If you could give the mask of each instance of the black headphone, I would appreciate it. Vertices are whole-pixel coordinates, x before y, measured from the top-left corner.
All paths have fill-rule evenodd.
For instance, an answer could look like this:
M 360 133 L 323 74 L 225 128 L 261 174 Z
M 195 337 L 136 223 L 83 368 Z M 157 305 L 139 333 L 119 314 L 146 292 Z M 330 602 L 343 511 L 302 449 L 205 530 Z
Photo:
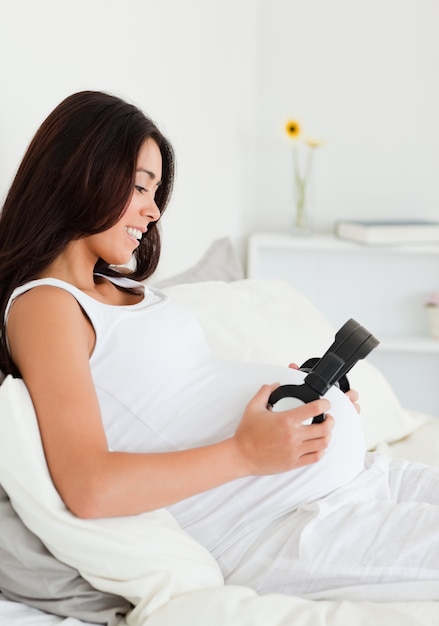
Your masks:
M 295 398 L 303 403 L 307 403 L 322 397 L 335 383 L 344 393 L 351 388 L 346 374 L 358 360 L 365 358 L 373 349 L 379 345 L 379 341 L 368 331 L 352 318 L 343 325 L 335 335 L 335 341 L 321 358 L 310 358 L 298 369 L 308 373 L 301 385 L 290 384 L 279 386 L 269 397 L 268 405 L 271 409 L 280 400 L 286 398 Z M 313 418 L 312 423 L 319 423 L 325 420 L 325 415 L 321 414 Z

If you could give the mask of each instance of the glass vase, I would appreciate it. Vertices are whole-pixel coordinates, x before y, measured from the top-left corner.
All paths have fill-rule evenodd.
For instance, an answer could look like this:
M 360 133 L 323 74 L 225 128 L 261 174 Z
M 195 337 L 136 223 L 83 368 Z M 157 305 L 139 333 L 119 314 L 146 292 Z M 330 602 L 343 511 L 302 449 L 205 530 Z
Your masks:
M 301 151 L 296 147 L 294 154 L 293 185 L 293 205 L 292 230 L 294 235 L 305 236 L 312 234 L 313 226 L 313 187 L 312 164 L 313 154 L 314 150 L 306 146 Z

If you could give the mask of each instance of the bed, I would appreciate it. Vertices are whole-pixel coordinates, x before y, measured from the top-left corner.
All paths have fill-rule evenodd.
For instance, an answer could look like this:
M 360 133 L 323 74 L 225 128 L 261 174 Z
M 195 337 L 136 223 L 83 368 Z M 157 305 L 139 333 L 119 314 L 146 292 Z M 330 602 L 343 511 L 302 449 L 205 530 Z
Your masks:
M 48 625 L 78 626 L 86 624 L 169 626 L 176 624 L 221 626 L 238 625 L 303 626 L 325 624 L 332 626 L 385 624 L 389 626 L 429 626 L 439 622 L 439 601 L 405 602 L 403 596 L 392 602 L 347 601 L 328 598 L 320 601 L 277 594 L 259 596 L 248 588 L 225 585 L 213 558 L 182 531 L 164 510 L 147 515 L 109 520 L 78 520 L 67 512 L 50 481 L 31 404 L 21 382 L 7 378 L 0 387 L 0 483 L 10 497 L 14 511 L 32 535 L 40 538 L 47 557 L 72 569 L 76 583 L 82 586 L 83 597 L 65 584 L 63 602 L 45 597 L 39 604 L 32 597 L 13 593 L 15 583 L 3 588 L 0 579 L 0 626 Z M 285 365 L 292 361 L 301 362 L 312 356 L 320 356 L 332 342 L 335 330 L 311 302 L 285 282 L 273 279 L 252 280 L 242 279 L 232 281 L 216 280 L 162 285 L 167 294 L 193 311 L 202 323 L 208 340 L 214 349 L 228 358 Z M 368 449 L 377 449 L 391 455 L 435 464 L 439 463 L 439 421 L 438 417 L 404 410 L 383 375 L 366 360 L 357 363 L 349 375 L 352 386 L 360 391 L 362 417 Z M 44 572 L 23 562 L 21 578 L 38 581 L 45 576 Z M 103 595 L 103 603 L 90 596 L 93 591 Z M 0 547 L 0 570 L 7 568 Z M 5 524 L 0 514 L 0 543 Z M 19 457 L 20 476 L 13 470 Z M 85 593 L 84 585 L 91 585 Z

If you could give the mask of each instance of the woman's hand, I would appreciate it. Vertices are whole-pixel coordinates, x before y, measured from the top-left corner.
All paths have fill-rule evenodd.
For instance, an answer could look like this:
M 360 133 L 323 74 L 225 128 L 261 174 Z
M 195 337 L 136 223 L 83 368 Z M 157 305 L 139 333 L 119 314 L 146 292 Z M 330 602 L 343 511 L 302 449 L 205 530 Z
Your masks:
M 326 420 L 320 424 L 306 424 L 302 423 L 326 411 L 330 408 L 329 400 L 322 398 L 287 411 L 275 412 L 268 409 L 268 401 L 270 394 L 280 385 L 276 384 L 270 385 L 264 385 L 249 402 L 234 436 L 234 440 L 243 460 L 249 475 L 262 475 L 278 473 L 317 462 L 323 455 L 330 442 L 330 437 L 334 422 L 332 417 L 328 415 Z
M 357 391 L 353 389 L 349 389 L 345 394 L 351 401 L 353 404 L 358 414 L 361 412 L 361 408 L 359 402 L 358 404 L 359 396 L 359 395 Z M 288 367 L 292 369 L 299 369 L 299 366 L 295 363 L 290 363 Z
M 358 414 L 361 412 L 361 408 L 359 402 L 358 404 L 359 396 L 359 395 L 357 391 L 353 389 L 349 389 L 345 394 L 351 401 Z

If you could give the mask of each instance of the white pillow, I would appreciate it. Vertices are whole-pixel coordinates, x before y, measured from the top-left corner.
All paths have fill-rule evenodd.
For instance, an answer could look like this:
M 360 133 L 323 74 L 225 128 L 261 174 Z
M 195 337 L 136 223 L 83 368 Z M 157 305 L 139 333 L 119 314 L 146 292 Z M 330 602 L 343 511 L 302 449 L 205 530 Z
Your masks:
M 206 281 L 232 281 L 244 278 L 244 269 L 240 257 L 234 248 L 230 239 L 226 237 L 214 241 L 199 261 L 193 266 L 179 274 L 163 280 L 153 283 L 155 287 L 162 288 L 179 284 L 183 284 Z
M 324 316 L 308 299 L 286 282 L 276 279 L 246 279 L 233 282 L 207 282 L 173 286 L 163 289 L 171 298 L 189 309 L 197 316 L 204 328 L 207 339 L 213 350 L 226 358 L 277 364 L 287 366 L 291 361 L 300 364 L 309 358 L 322 356 L 334 339 L 335 329 Z M 352 387 L 360 392 L 361 413 L 368 448 L 373 449 L 378 443 L 395 441 L 411 433 L 419 427 L 425 420 L 403 409 L 386 379 L 366 358 L 355 365 L 348 376 Z

